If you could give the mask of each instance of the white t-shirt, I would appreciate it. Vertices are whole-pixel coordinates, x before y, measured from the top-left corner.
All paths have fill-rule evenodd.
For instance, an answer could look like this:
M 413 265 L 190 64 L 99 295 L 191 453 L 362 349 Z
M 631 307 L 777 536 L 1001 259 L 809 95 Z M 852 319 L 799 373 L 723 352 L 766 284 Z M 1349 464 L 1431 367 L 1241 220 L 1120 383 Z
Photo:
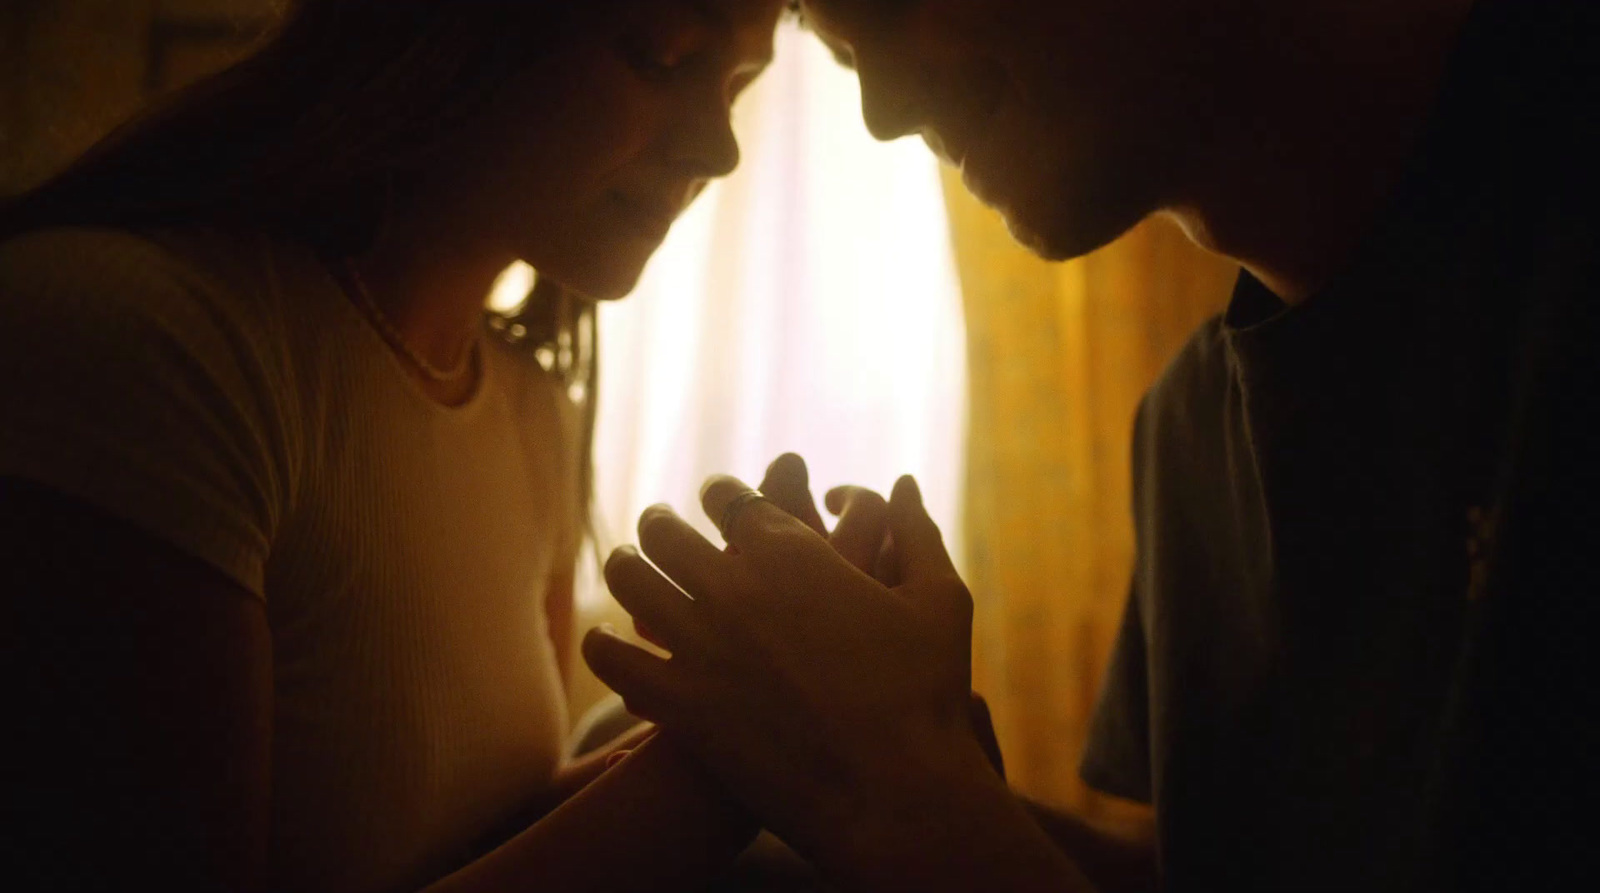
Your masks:
M 482 384 L 466 405 L 445 409 L 427 398 L 309 250 L 261 237 L 206 233 L 135 235 L 110 230 L 62 229 L 24 235 L 0 247 L 0 475 L 29 478 L 125 519 L 224 571 L 266 603 L 273 639 L 275 691 L 271 841 L 274 888 L 295 891 L 404 889 L 428 881 L 553 778 L 568 723 L 543 609 L 551 579 L 571 569 L 577 548 L 577 415 L 563 388 L 528 355 L 486 338 Z

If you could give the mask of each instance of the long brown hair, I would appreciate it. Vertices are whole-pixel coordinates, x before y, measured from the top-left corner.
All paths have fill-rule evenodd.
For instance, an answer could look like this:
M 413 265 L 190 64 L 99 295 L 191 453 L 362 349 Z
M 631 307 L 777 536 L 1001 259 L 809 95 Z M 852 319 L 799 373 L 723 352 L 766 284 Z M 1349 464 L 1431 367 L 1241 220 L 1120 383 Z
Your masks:
M 258 50 L 239 62 L 167 98 L 118 128 L 46 183 L 0 204 L 0 241 L 30 230 L 54 226 L 146 227 L 208 225 L 247 227 L 305 243 L 326 257 L 349 257 L 372 245 L 395 193 L 430 162 L 444 140 L 481 111 L 510 77 L 560 44 L 582 16 L 603 15 L 610 0 L 295 0 Z M 548 281 L 540 283 L 515 319 L 500 318 L 495 329 L 523 347 L 563 380 L 582 409 L 580 472 L 582 523 L 587 528 L 592 473 L 590 458 L 595 411 L 594 314 L 590 303 Z

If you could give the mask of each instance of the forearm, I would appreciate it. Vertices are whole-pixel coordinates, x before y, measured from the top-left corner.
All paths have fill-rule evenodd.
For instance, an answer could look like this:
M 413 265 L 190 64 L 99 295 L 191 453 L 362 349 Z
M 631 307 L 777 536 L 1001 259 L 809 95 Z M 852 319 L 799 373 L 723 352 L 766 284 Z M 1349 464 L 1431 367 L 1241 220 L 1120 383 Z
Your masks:
M 693 763 L 664 740 L 651 739 L 560 806 L 492 852 L 428 888 L 428 893 L 471 893 L 525 889 L 558 889 L 564 891 L 671 891 L 701 886 L 730 864 L 756 834 L 756 824 Z
M 1083 819 L 1060 810 L 1024 799 L 1024 806 L 1047 835 L 1071 858 L 1094 883 L 1096 888 L 1111 893 L 1151 893 L 1160 889 L 1160 876 L 1154 840 L 1153 824 L 1148 818 L 1128 823 L 1127 827 L 1113 830 L 1096 826 Z
M 880 798 L 880 803 L 841 806 L 836 830 L 816 829 L 813 858 L 832 879 L 848 890 L 914 889 L 924 891 L 982 891 L 986 893 L 1079 893 L 1096 889 L 1075 863 L 1052 840 L 975 750 L 954 773 L 923 779 L 910 794 L 904 789 Z
M 609 765 L 618 753 L 636 749 L 657 733 L 655 727 L 642 722 L 630 731 L 616 738 L 597 749 L 563 765 L 536 811 L 529 815 L 523 824 L 531 824 L 586 788 L 607 771 Z

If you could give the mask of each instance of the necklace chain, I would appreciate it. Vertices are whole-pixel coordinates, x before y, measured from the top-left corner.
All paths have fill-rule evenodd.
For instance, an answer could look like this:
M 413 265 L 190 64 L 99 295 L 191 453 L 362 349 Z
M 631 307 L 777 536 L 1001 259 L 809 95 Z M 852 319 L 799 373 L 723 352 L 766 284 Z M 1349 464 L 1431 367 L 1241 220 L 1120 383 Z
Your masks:
M 446 384 L 458 381 L 470 371 L 475 351 L 470 343 L 457 366 L 449 370 L 441 370 L 430 362 L 406 340 L 377 304 L 363 278 L 353 264 L 346 261 L 344 268 L 358 302 L 366 312 L 369 318 L 392 346 L 398 350 L 428 378 L 435 383 Z

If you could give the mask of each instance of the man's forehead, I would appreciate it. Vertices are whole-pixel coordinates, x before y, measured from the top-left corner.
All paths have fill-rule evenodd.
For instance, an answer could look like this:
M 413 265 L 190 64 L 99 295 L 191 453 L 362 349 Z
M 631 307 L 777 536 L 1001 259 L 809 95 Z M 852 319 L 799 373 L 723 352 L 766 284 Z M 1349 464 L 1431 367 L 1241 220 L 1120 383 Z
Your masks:
M 790 5 L 791 0 L 679 0 L 685 5 L 709 19 L 721 24 L 737 28 L 754 27 L 770 24 L 780 10 Z
M 880 16 L 894 7 L 906 7 L 911 0 L 798 0 L 798 6 L 808 26 L 819 33 L 833 35 L 849 33 L 874 16 Z
M 846 37 L 852 16 L 858 17 L 876 3 L 881 6 L 882 0 L 797 0 L 796 4 L 801 14 L 803 24 L 817 36 L 840 64 L 846 67 L 854 68 L 853 53 Z

